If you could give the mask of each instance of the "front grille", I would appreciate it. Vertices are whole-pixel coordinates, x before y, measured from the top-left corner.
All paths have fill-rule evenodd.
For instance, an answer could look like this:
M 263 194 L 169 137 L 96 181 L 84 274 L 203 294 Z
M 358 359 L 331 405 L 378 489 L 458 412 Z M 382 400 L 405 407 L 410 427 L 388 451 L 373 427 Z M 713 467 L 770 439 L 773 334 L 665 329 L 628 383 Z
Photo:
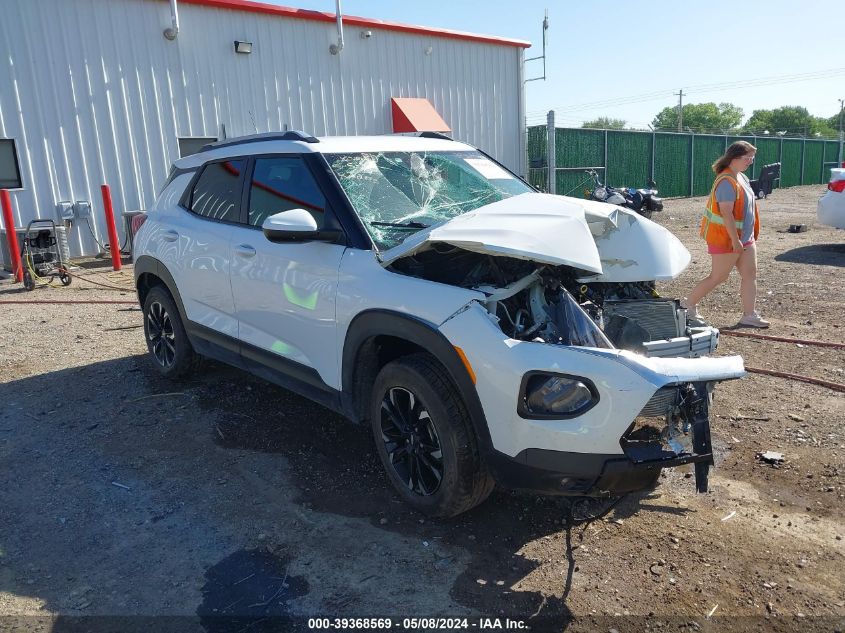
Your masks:
M 677 385 L 658 389 L 643 408 L 639 414 L 642 417 L 654 417 L 666 415 L 669 410 L 675 407 L 678 402 L 679 392 Z
M 657 300 L 637 300 L 621 301 L 609 300 L 604 302 L 603 310 L 605 322 L 609 322 L 615 314 L 632 320 L 648 332 L 651 341 L 674 338 L 683 334 L 678 322 L 676 301 L 670 300 Z

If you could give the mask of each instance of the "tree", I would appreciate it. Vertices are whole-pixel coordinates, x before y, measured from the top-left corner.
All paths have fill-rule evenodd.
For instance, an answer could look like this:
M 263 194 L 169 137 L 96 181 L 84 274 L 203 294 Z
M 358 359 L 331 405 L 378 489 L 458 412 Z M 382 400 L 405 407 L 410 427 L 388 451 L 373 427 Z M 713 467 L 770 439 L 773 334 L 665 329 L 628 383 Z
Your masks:
M 718 104 L 710 102 L 698 104 L 687 104 L 683 106 L 683 127 L 691 129 L 696 132 L 714 132 L 736 129 L 740 124 L 744 114 L 742 109 L 730 103 L 722 103 Z M 678 130 L 678 107 L 666 107 L 653 119 L 652 126 L 658 130 Z
M 597 119 L 583 123 L 582 128 L 613 129 L 624 129 L 626 125 L 627 121 L 622 119 L 618 119 L 606 117 L 598 117 Z
M 743 127 L 743 133 L 755 134 L 759 135 L 767 132 L 773 135 L 777 134 L 789 136 L 813 136 L 818 135 L 827 137 L 836 135 L 835 129 L 826 118 L 812 116 L 806 108 L 799 106 L 783 106 L 772 110 L 755 110 Z
M 840 121 L 841 121 L 844 130 L 845 128 L 845 112 L 838 112 L 826 120 L 827 126 L 836 132 L 837 136 L 840 129 Z M 842 118 L 840 120 L 840 115 Z

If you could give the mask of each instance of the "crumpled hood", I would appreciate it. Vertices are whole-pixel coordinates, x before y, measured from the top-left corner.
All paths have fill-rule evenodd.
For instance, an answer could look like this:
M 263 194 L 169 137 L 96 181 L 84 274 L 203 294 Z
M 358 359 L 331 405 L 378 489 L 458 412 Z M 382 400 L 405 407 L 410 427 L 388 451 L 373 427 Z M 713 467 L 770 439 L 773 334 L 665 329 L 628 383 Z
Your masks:
M 434 244 L 441 243 L 480 253 L 533 261 L 542 264 L 571 266 L 594 274 L 584 277 L 592 281 L 607 281 L 620 282 L 670 279 L 679 275 L 689 264 L 690 254 L 676 237 L 663 227 L 627 209 L 599 202 L 539 193 L 527 193 L 489 204 L 445 222 L 433 225 L 410 236 L 397 246 L 380 254 L 379 259 L 384 267 L 397 260 L 432 248 Z

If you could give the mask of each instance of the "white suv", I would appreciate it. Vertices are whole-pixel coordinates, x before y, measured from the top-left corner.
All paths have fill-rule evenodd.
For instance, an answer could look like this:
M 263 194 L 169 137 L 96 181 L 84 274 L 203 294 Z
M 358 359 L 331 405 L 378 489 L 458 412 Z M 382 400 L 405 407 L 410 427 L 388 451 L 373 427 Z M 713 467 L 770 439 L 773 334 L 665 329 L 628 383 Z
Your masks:
M 708 414 L 713 384 L 745 373 L 741 357 L 705 358 L 716 346 L 719 331 L 709 327 L 691 328 L 677 301 L 658 297 L 653 281 L 675 277 L 689 264 L 690 254 L 668 230 L 618 206 L 539 193 L 479 150 L 438 135 L 314 138 L 295 131 L 223 140 L 177 162 L 161 194 L 135 237 L 135 275 L 149 349 L 161 374 L 178 379 L 194 368 L 200 356 L 222 360 L 297 392 L 372 429 L 377 449 L 392 483 L 408 503 L 428 515 L 454 516 L 484 501 L 496 482 L 508 488 L 563 495 L 610 495 L 649 487 L 664 467 L 695 463 L 697 488 L 705 492 L 712 457 Z

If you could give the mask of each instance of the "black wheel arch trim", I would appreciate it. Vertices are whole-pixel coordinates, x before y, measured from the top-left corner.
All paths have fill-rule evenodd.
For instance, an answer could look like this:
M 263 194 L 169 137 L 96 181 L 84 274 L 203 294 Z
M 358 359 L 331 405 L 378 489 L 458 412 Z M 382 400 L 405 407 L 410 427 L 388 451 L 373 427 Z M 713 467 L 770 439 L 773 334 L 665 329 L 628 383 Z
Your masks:
M 240 351 L 237 339 L 232 339 L 209 328 L 200 325 L 188 319 L 184 305 L 175 280 L 165 265 L 159 260 L 151 256 L 144 255 L 137 258 L 134 264 L 134 271 L 136 290 L 140 306 L 143 310 L 140 282 L 142 275 L 147 274 L 153 275 L 165 286 L 175 303 L 183 326 L 193 347 L 200 353 L 209 355 L 225 362 L 232 363 L 234 358 L 240 355 Z M 197 339 L 203 339 L 227 352 L 225 359 L 216 354 L 212 353 Z
M 135 285 L 140 307 L 143 309 L 143 302 L 141 298 L 141 290 L 139 284 L 141 276 L 145 274 L 151 274 L 163 282 L 176 304 L 182 322 L 187 328 L 188 322 L 183 302 L 177 288 L 175 281 L 169 271 L 164 264 L 154 257 L 147 255 L 142 255 L 137 258 L 134 263 L 134 271 Z
M 434 324 L 418 317 L 386 309 L 365 310 L 355 316 L 350 324 L 345 337 L 342 360 L 342 392 L 344 413 L 354 421 L 360 422 L 368 400 L 362 402 L 356 380 L 359 353 L 368 342 L 378 336 L 388 336 L 398 338 L 420 347 L 433 356 L 445 369 L 452 383 L 457 389 L 468 410 L 482 455 L 487 456 L 493 449 L 486 418 L 476 388 L 454 346 Z

